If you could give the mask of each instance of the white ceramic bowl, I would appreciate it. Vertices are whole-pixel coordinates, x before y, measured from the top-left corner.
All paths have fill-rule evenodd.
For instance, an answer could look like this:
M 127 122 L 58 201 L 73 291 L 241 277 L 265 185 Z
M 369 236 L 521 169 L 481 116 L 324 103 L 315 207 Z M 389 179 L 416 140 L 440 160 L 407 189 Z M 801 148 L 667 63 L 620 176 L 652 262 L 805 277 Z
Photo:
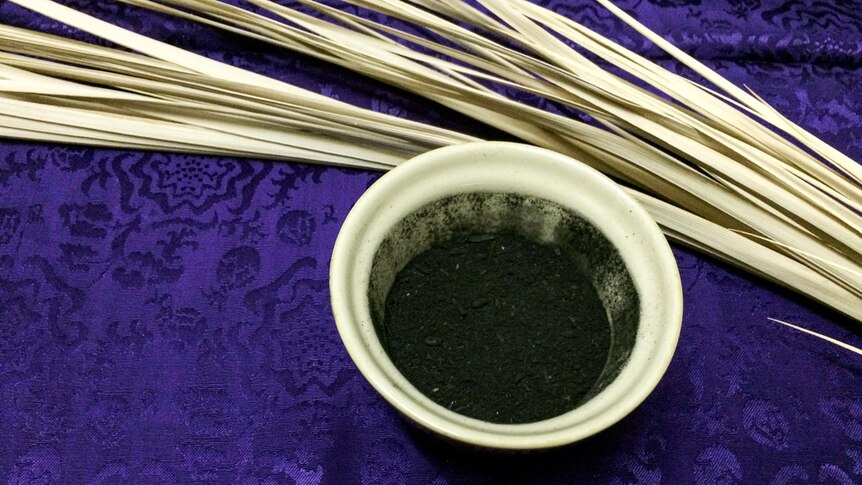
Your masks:
M 666 239 L 646 211 L 611 180 L 586 165 L 557 153 L 527 145 L 498 142 L 479 142 L 442 148 L 420 155 L 382 176 L 358 201 L 346 219 L 336 241 L 330 265 L 331 303 L 337 327 L 347 350 L 362 374 L 385 399 L 415 422 L 450 439 L 483 447 L 521 450 L 554 447 L 578 441 L 611 426 L 637 407 L 656 386 L 670 363 L 678 341 L 682 315 L 682 294 L 678 270 Z M 434 202 L 453 195 L 478 192 L 518 194 L 554 202 L 593 224 L 616 248 L 636 291 L 640 314 L 630 353 L 606 385 L 574 410 L 550 419 L 526 424 L 495 424 L 460 415 L 433 402 L 407 381 L 388 358 L 375 332 L 369 300 L 369 287 L 375 256 L 382 243 L 401 220 Z

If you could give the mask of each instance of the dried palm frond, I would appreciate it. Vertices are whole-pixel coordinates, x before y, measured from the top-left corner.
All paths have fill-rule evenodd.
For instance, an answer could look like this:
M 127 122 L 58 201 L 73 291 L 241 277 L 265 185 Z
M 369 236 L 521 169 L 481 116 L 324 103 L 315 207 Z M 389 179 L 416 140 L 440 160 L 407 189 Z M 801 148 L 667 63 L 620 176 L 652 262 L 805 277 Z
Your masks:
M 523 0 L 479 0 L 481 9 L 459 1 L 351 0 L 345 2 L 408 22 L 432 35 L 422 36 L 339 10 L 315 0 L 299 0 L 316 11 L 316 16 L 266 0 L 248 0 L 282 21 L 216 0 L 121 0 L 127 3 L 188 19 L 323 59 L 420 95 L 536 145 L 568 154 L 625 183 L 671 238 L 781 284 L 862 321 L 862 170 L 856 163 L 779 114 L 760 98 L 739 88 L 675 48 L 605 0 L 598 2 L 724 92 L 715 92 L 667 70 L 570 19 Z M 473 138 L 432 126 L 372 112 L 149 39 L 48 0 L 12 0 L 18 4 L 140 53 L 134 54 L 9 27 L 0 27 L 0 135 L 34 139 L 299 160 L 382 169 L 432 147 L 469 141 Z M 532 94 L 588 114 L 595 124 L 540 109 L 505 95 L 498 90 Z M 606 61 L 651 90 L 600 67 L 578 49 Z

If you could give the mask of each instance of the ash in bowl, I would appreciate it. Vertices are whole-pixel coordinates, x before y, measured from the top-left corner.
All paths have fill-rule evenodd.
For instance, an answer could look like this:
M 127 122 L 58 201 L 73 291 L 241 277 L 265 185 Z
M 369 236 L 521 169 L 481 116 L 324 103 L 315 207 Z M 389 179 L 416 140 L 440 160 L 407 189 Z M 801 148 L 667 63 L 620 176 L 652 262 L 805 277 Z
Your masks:
M 638 297 L 629 274 L 615 248 L 594 226 L 552 201 L 512 194 L 472 193 L 443 198 L 406 217 L 390 232 L 375 256 L 368 296 L 378 337 L 394 365 L 417 389 L 437 403 L 460 414 L 489 422 L 509 424 L 542 421 L 568 412 L 603 389 L 623 367 L 635 341 L 639 311 Z

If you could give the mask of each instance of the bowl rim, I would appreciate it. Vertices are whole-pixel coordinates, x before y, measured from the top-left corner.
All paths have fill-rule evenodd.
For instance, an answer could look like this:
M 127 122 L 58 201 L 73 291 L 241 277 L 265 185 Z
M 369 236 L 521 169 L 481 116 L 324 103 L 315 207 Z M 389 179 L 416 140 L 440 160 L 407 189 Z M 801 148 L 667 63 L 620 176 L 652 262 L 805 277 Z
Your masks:
M 548 448 L 579 441 L 616 423 L 646 399 L 664 375 L 674 354 L 682 324 L 682 288 L 678 269 L 669 245 L 657 224 L 640 204 L 609 178 L 581 162 L 561 154 L 533 146 L 507 142 L 474 142 L 435 149 L 408 160 L 381 177 L 359 199 L 346 217 L 335 243 L 330 264 L 330 294 L 333 313 L 339 334 L 352 360 L 369 383 L 393 406 L 413 421 L 447 438 L 481 447 L 518 450 Z M 457 414 L 433 402 L 412 386 L 396 369 L 377 340 L 367 303 L 367 283 L 374 252 L 389 228 L 399 220 L 398 213 L 409 214 L 425 203 L 453 194 L 489 189 L 483 176 L 494 181 L 496 192 L 502 187 L 513 187 L 516 192 L 529 185 L 534 191 L 545 182 L 561 200 L 550 199 L 584 216 L 609 238 L 620 253 L 636 285 L 641 302 L 641 316 L 635 344 L 628 362 L 617 377 L 597 395 L 568 413 L 535 423 L 501 424 L 487 422 Z M 601 208 L 586 206 L 584 202 L 598 198 L 603 203 Z M 579 189 L 568 194 L 564 191 L 573 180 Z M 603 211 L 601 216 L 587 216 L 586 211 Z M 513 159 L 525 160 L 522 168 L 512 163 Z M 645 296 L 655 301 L 645 302 Z

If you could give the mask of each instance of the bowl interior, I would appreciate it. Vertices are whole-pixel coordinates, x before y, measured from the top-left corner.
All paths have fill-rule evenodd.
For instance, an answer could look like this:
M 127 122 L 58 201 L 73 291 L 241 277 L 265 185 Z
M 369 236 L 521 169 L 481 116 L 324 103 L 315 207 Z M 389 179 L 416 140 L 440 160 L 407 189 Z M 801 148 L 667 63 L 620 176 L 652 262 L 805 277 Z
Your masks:
M 555 246 L 572 255 L 583 273 L 589 277 L 598 294 L 609 320 L 611 337 L 607 360 L 598 380 L 580 402 L 584 402 L 604 389 L 619 373 L 626 363 L 635 345 L 640 314 L 640 304 L 637 289 L 617 249 L 601 231 L 582 217 L 554 202 L 544 199 L 516 193 L 482 192 L 471 192 L 447 196 L 431 202 L 403 218 L 390 229 L 374 255 L 367 294 L 368 304 L 377 334 L 381 336 L 381 325 L 384 319 L 386 298 L 398 272 L 406 266 L 412 258 L 434 245 L 461 233 L 486 234 L 513 232 L 534 241 Z

